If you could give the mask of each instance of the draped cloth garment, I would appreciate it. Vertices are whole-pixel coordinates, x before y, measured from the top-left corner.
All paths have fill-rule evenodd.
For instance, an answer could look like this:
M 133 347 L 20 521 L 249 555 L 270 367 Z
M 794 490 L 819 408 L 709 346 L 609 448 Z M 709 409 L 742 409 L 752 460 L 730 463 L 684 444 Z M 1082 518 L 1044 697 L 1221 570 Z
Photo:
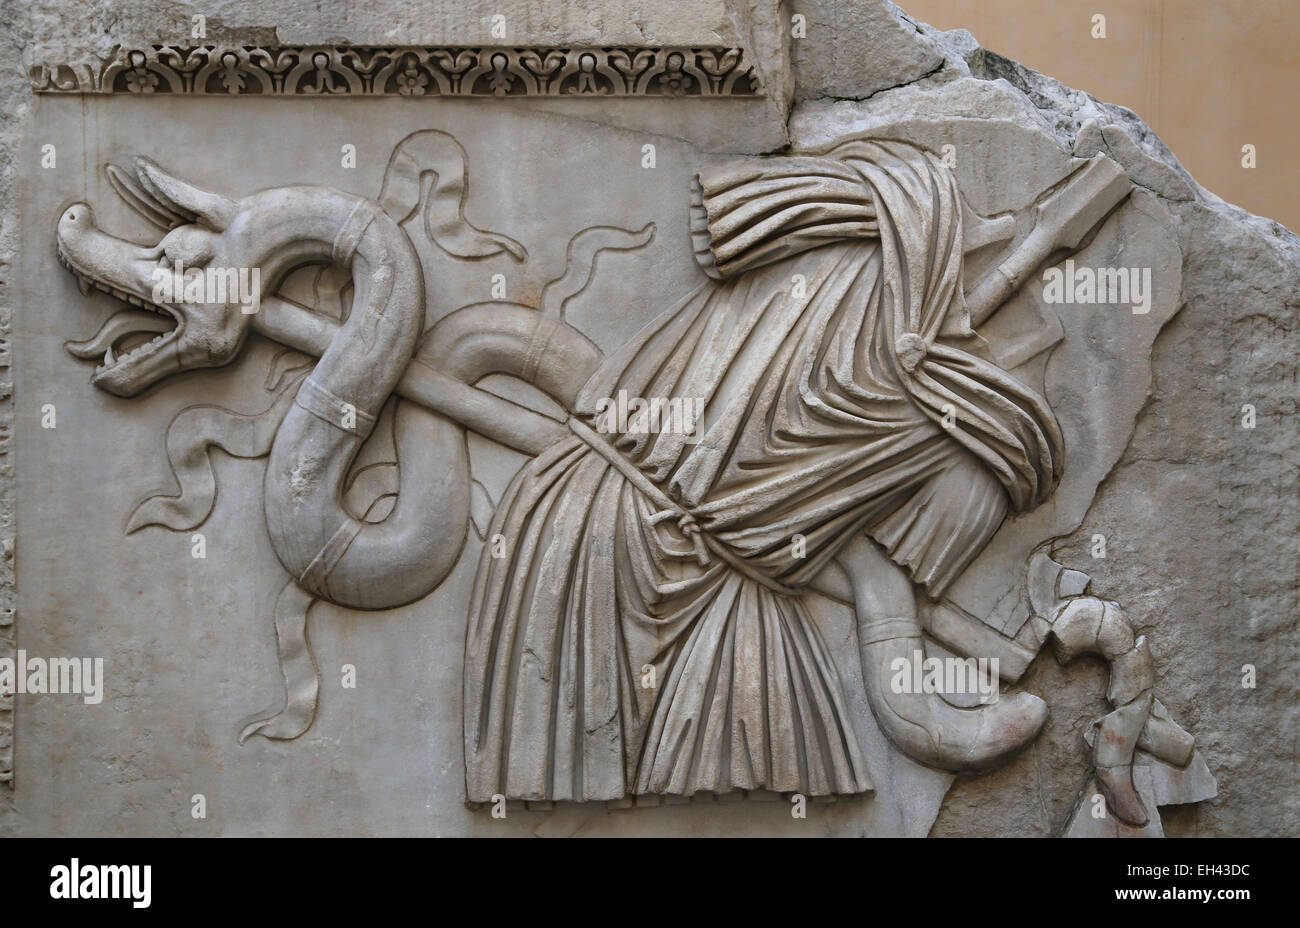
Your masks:
M 797 594 L 857 532 L 866 532 L 933 597 L 969 565 L 1009 512 L 1033 508 L 1050 494 L 1060 476 L 1061 434 L 1046 402 L 981 355 L 962 297 L 960 203 L 952 175 L 935 155 L 904 143 L 857 140 L 817 157 L 746 160 L 701 175 L 693 226 L 700 261 L 716 279 L 653 322 L 596 371 L 577 401 L 573 415 L 606 436 L 621 466 L 578 434 L 560 441 L 520 470 L 497 509 L 491 532 L 505 538 L 505 557 L 483 551 L 469 615 L 464 678 L 468 797 L 544 800 L 616 799 L 631 794 L 763 789 L 817 795 L 863 793 L 872 787 L 846 706 L 839 668 Z M 704 418 L 694 435 L 661 429 L 610 434 L 603 398 L 630 397 L 703 399 Z M 698 555 L 695 526 L 747 569 Z M 659 489 L 655 500 L 627 476 L 635 468 Z M 691 519 L 663 518 L 662 498 L 668 498 Z

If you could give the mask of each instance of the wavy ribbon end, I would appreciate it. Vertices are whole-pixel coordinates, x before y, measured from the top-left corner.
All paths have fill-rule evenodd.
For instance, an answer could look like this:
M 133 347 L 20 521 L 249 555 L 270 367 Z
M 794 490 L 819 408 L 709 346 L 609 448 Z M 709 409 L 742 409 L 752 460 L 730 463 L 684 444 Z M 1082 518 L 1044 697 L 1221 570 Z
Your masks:
M 286 689 L 284 709 L 273 715 L 251 722 L 242 729 L 238 739 L 241 745 L 254 734 L 275 740 L 292 740 L 306 732 L 314 721 L 319 695 L 319 680 L 306 635 L 307 615 L 316 598 L 291 579 L 277 597 L 274 613 L 279 662 Z
M 505 251 L 517 262 L 525 261 L 527 253 L 523 245 L 508 236 L 479 229 L 464 216 L 464 208 L 468 190 L 468 183 L 465 151 L 452 135 L 438 130 L 423 130 L 410 134 L 397 145 L 386 169 L 378 201 L 391 218 L 400 224 L 406 222 L 423 204 L 423 216 L 426 235 L 436 246 L 454 257 L 470 259 L 488 257 Z
M 156 525 L 178 532 L 189 531 L 199 526 L 205 519 L 211 508 L 204 499 L 188 499 L 184 496 L 172 496 L 156 495 L 145 499 L 136 507 L 128 517 L 125 529 L 127 536 L 143 528 Z

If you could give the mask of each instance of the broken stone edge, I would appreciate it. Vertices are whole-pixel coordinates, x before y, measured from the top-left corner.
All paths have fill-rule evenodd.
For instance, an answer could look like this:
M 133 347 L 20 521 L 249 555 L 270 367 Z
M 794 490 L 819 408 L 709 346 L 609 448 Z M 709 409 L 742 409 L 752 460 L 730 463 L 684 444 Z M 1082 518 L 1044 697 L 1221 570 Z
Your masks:
M 933 88 L 966 77 L 1001 83 L 1026 100 L 1038 114 L 1045 129 L 1056 138 L 1063 150 L 1084 158 L 1103 150 L 1121 165 L 1135 185 L 1146 188 L 1172 205 L 1190 201 L 1241 223 L 1270 240 L 1292 258 L 1300 258 L 1300 236 L 1273 220 L 1259 216 L 1228 202 L 1201 186 L 1140 116 L 1128 108 L 1103 101 L 981 46 L 970 32 L 963 29 L 943 31 L 914 19 L 889 0 L 882 0 L 897 18 L 916 32 L 915 39 L 944 57 L 944 66 L 921 79 L 898 85 L 919 89 Z

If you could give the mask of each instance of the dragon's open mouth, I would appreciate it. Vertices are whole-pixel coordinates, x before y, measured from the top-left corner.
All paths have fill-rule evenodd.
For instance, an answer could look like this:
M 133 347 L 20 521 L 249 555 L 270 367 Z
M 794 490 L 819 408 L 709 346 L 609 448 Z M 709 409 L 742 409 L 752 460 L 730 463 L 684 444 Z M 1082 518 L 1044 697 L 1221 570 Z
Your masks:
M 61 264 L 74 275 L 83 294 L 94 288 L 139 309 L 125 309 L 112 316 L 93 337 L 84 341 L 69 341 L 64 346 L 72 355 L 84 360 L 102 359 L 92 377 L 92 383 L 125 364 L 136 363 L 156 354 L 177 339 L 183 327 L 183 319 L 174 311 L 96 279 L 73 264 L 61 248 L 58 255 Z

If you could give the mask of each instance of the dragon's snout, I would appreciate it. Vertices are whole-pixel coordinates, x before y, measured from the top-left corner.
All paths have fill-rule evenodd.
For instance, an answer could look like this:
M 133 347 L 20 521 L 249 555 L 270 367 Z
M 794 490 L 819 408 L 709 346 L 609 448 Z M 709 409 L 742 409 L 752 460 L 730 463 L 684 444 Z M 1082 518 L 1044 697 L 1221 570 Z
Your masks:
M 88 227 L 93 228 L 95 224 L 94 212 L 90 205 L 85 203 L 77 203 L 68 207 L 62 214 L 58 222 L 58 232 L 60 237 Z
M 74 275 L 83 294 L 95 288 L 133 307 L 114 314 L 90 340 L 66 342 L 65 348 L 76 357 L 87 360 L 102 359 L 90 381 L 97 387 L 118 396 L 131 396 L 177 368 L 178 338 L 184 330 L 175 308 L 159 306 L 152 298 L 153 273 L 158 265 L 157 249 L 142 247 L 103 232 L 97 227 L 93 208 L 85 203 L 75 203 L 63 210 L 55 229 L 59 261 Z
M 71 256 L 86 250 L 86 239 L 95 234 L 101 234 L 97 228 L 95 214 L 91 206 L 85 203 L 75 203 L 65 209 L 60 216 L 56 228 L 56 239 L 60 259 L 67 265 Z

